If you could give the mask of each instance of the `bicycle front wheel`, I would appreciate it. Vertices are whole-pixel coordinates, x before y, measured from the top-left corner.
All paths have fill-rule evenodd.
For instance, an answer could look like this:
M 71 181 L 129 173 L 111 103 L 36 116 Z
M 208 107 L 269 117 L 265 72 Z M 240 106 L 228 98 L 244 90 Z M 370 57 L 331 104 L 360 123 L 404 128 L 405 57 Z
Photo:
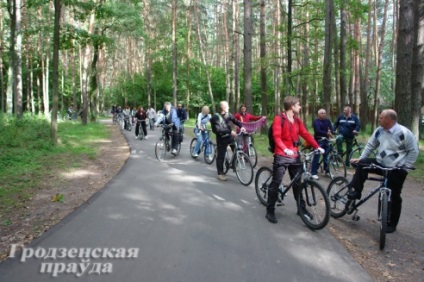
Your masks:
M 380 205 L 380 240 L 379 244 L 380 246 L 380 250 L 383 250 L 385 246 L 387 228 L 388 212 L 388 196 L 386 192 L 383 192 L 380 196 L 379 202 L 380 201 L 381 201 L 379 207 Z
M 196 146 L 197 142 L 197 138 L 193 138 L 190 144 L 190 154 L 192 158 L 196 159 L 197 157 L 194 156 L 194 149 Z
M 160 137 L 155 146 L 155 153 L 156 157 L 159 161 L 163 161 L 165 157 L 166 153 L 166 146 L 165 141 L 163 137 Z
M 346 177 L 346 175 L 347 173 L 345 164 L 340 156 L 336 155 L 331 155 L 329 160 L 329 164 L 328 167 L 331 178 L 333 179 L 338 176 L 341 176 Z
M 208 143 L 210 144 L 206 145 L 210 147 L 209 148 L 205 148 L 204 151 L 204 158 L 206 163 L 210 165 L 211 164 L 213 163 L 216 157 L 216 145 L 211 142 Z
M 303 184 L 301 188 L 300 195 L 297 200 L 298 210 L 300 214 L 302 220 L 310 229 L 315 230 L 319 230 L 323 228 L 328 224 L 330 216 L 330 205 L 328 197 L 323 187 L 318 183 L 312 180 L 306 180 Z M 302 207 L 301 203 L 302 199 L 306 206 Z
M 226 152 L 223 165 L 223 171 L 224 175 L 226 174 L 231 167 L 231 157 L 230 159 L 229 154 L 230 153 Z
M 243 185 L 247 186 L 252 182 L 253 178 L 253 168 L 252 164 L 248 155 L 240 151 L 236 153 L 236 157 L 234 165 L 235 165 L 235 172 L 238 179 Z
M 251 143 L 248 147 L 248 152 L 247 152 L 251 162 L 253 168 L 256 167 L 258 159 L 257 154 L 257 152 L 255 148 Z
M 267 206 L 268 192 L 269 187 L 272 181 L 273 170 L 271 168 L 267 167 L 261 167 L 257 172 L 255 178 L 255 190 L 259 201 L 265 206 Z
M 335 177 L 330 183 L 327 189 L 327 194 L 329 198 L 330 204 L 330 215 L 334 218 L 339 218 L 345 215 L 347 211 L 346 209 L 346 205 L 348 202 L 347 194 L 351 191 L 351 188 L 348 186 L 349 182 L 345 177 Z

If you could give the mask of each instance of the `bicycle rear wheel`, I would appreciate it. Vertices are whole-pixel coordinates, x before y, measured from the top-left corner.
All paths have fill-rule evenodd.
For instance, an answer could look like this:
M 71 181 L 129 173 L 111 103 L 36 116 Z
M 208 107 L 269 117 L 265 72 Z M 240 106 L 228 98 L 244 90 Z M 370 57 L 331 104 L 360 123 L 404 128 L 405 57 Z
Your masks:
M 210 165 L 211 164 L 213 163 L 216 157 L 216 145 L 211 142 L 212 141 L 206 141 L 210 143 L 206 146 L 209 146 L 209 148 L 205 148 L 204 151 L 204 158 L 206 163 Z M 209 153 L 208 155 L 206 154 Z
M 256 167 L 258 158 L 257 156 L 257 152 L 254 146 L 252 145 L 254 144 L 250 144 L 248 147 L 248 151 L 247 153 L 249 157 L 253 168 Z
M 160 137 L 155 146 L 155 153 L 156 157 L 159 161 L 163 161 L 165 157 L 166 153 L 166 146 L 165 141 L 163 137 Z
M 236 153 L 236 158 L 234 162 L 235 168 L 234 168 L 236 175 L 238 179 L 243 185 L 247 186 L 252 182 L 253 178 L 253 167 L 251 163 L 250 159 L 248 155 L 240 151 L 239 151 L 237 152 Z
M 143 140 L 144 138 L 144 132 L 141 126 L 139 128 L 139 133 L 137 137 L 139 140 Z
M 301 187 L 300 196 L 297 201 L 298 210 L 299 210 L 301 219 L 310 229 L 315 230 L 319 230 L 323 228 L 328 224 L 330 215 L 330 205 L 328 197 L 324 189 L 320 184 L 312 180 L 306 180 Z M 301 207 L 301 200 L 304 200 L 305 204 L 305 207 Z
M 346 205 L 348 202 L 347 194 L 351 191 L 351 188 L 348 186 L 349 182 L 346 178 L 340 176 L 334 178 L 330 183 L 327 189 L 327 194 L 329 198 L 330 204 L 330 215 L 334 218 L 339 218 L 345 215 L 347 211 L 346 209 Z
M 261 167 L 257 172 L 255 178 L 255 189 L 258 199 L 262 204 L 266 206 L 267 204 L 268 194 L 268 190 L 270 185 L 272 181 L 273 170 L 271 168 L 267 167 Z
M 196 159 L 197 157 L 194 156 L 194 149 L 196 146 L 197 142 L 197 138 L 195 138 L 197 137 L 193 138 L 190 144 L 190 153 L 191 157 Z
M 385 246 L 387 228 L 388 212 L 388 196 L 386 192 L 383 192 L 380 196 L 379 201 L 381 201 L 379 207 L 380 205 L 380 239 L 379 244 L 380 250 L 383 250 Z
M 345 163 L 344 163 L 342 158 L 338 155 L 331 155 L 329 160 L 329 164 L 328 168 L 330 173 L 331 178 L 333 179 L 338 176 L 341 176 L 346 177 L 347 173 Z

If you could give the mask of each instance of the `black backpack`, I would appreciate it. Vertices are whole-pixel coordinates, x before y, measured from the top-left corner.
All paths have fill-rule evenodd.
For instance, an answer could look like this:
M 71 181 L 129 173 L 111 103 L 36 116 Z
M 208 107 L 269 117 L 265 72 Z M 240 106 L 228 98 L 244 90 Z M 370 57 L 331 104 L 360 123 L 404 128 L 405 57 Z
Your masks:
M 273 136 L 273 131 L 272 126 L 273 128 L 273 122 L 272 122 L 268 130 L 268 135 L 269 145 L 268 150 L 272 153 L 274 153 L 275 149 L 275 142 Z M 281 113 L 280 112 L 281 123 L 281 127 L 285 126 L 284 125 L 284 119 Z

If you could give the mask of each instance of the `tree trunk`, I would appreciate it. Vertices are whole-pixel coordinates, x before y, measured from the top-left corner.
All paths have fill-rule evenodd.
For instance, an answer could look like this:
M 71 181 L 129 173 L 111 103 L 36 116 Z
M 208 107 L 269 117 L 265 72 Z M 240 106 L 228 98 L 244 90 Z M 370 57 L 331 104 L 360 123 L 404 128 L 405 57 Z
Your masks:
M 8 85 L 6 95 L 6 109 L 7 113 L 11 114 L 14 110 L 13 105 L 13 101 L 15 94 L 15 87 L 16 83 L 15 79 L 16 75 L 16 51 L 15 47 L 16 43 L 16 2 L 13 0 L 7 0 L 7 7 L 10 19 L 10 38 L 9 53 L 10 61 L 8 73 Z
M 277 115 L 281 111 L 280 100 L 280 65 L 281 67 L 280 45 L 279 45 L 281 33 L 279 32 L 280 22 L 280 5 L 279 0 L 275 0 L 274 9 L 274 21 L 273 25 L 275 30 L 273 31 L 275 40 L 274 41 L 274 59 L 275 57 L 274 71 L 274 115 Z
M 3 38 L 4 40 L 3 29 L 3 12 L 2 14 L 3 9 L 0 9 L 0 79 L 1 103 L 1 112 L 4 113 L 6 112 L 6 104 L 4 84 L 4 75 L 3 70 L 4 66 L 3 61 L 3 51 L 4 45 Z
M 345 10 L 345 1 L 341 1 L 340 4 L 340 61 L 340 96 L 337 102 L 337 111 L 340 112 L 346 103 L 347 93 L 346 70 L 347 70 L 346 63 L 346 51 L 347 37 L 346 26 L 347 18 Z
M 173 72 L 173 103 L 175 107 L 177 103 L 177 52 L 176 39 L 177 19 L 177 0 L 172 0 L 172 52 Z
M 239 18 L 238 12 L 239 14 L 238 5 L 237 1 L 233 1 L 233 34 L 234 32 L 233 39 L 234 37 L 233 46 L 233 57 L 234 59 L 233 64 L 234 62 L 233 71 L 234 71 L 233 76 L 233 83 L 234 99 L 231 104 L 231 101 L 229 101 L 233 112 L 236 111 L 238 105 L 239 105 L 240 96 L 240 92 L 239 69 L 239 33 L 237 32 L 238 28 Z
M 414 9 L 415 13 L 415 20 L 414 24 L 415 36 L 413 54 L 412 77 L 412 98 L 415 100 L 412 104 L 412 113 L 411 130 L 416 137 L 420 136 L 421 118 L 421 112 L 422 100 L 424 93 L 424 2 L 421 0 L 415 0 L 415 5 Z
M 59 59 L 60 37 L 60 28 L 61 6 L 61 0 L 54 0 L 54 26 L 53 45 L 54 43 L 53 50 L 53 67 L 52 71 L 53 75 L 52 80 L 53 102 L 52 112 L 51 119 L 51 126 L 52 140 L 54 144 L 57 144 L 57 124 L 58 102 L 59 78 Z
M 365 131 L 368 121 L 369 110 L 368 103 L 368 95 L 369 81 L 368 83 L 369 75 L 370 64 L 371 46 L 371 34 L 372 16 L 372 12 L 373 0 L 368 0 L 368 12 L 367 33 L 367 37 L 365 54 L 364 75 L 361 85 L 361 106 L 360 111 L 361 115 L 361 131 Z
M 326 5 L 325 28 L 325 41 L 324 54 L 323 77 L 323 99 L 324 108 L 326 112 L 330 112 L 331 93 L 332 85 L 331 81 L 332 81 L 331 75 L 332 53 L 331 46 L 332 42 L 332 38 L 331 21 L 332 17 L 331 15 L 334 11 L 331 10 L 331 7 L 334 6 L 333 1 L 335 0 L 326 0 Z
M 354 64 L 354 75 L 353 80 L 354 78 L 353 87 L 353 96 L 352 109 L 353 113 L 358 114 L 359 111 L 360 95 L 360 51 L 359 49 L 354 51 L 354 58 L 353 56 Z M 361 28 L 360 19 L 358 18 L 359 19 L 355 19 L 354 30 L 354 38 L 357 42 L 361 42 Z
M 266 36 L 265 21 L 266 11 L 265 0 L 261 0 L 260 3 L 260 60 L 261 64 L 260 68 L 261 92 L 261 102 L 262 110 L 260 114 L 263 116 L 267 116 L 268 99 L 267 90 L 267 70 L 266 72 L 267 64 L 265 63 L 266 55 Z
M 411 129 L 412 119 L 411 111 L 412 107 L 411 94 L 412 89 L 411 84 L 412 58 L 413 58 L 414 29 L 414 6 L 413 0 L 399 0 L 400 8 L 399 13 L 397 49 L 396 83 L 395 96 L 395 109 L 398 114 L 398 122 Z
M 244 102 L 246 106 L 248 112 L 252 112 L 252 31 L 253 33 L 252 26 L 252 0 L 245 0 L 244 3 Z

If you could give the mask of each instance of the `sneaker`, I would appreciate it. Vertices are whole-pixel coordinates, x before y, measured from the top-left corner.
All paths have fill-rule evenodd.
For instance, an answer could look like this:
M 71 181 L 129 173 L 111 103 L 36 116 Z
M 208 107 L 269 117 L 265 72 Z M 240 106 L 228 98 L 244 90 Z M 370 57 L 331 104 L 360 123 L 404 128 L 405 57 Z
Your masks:
M 148 137 L 146 136 L 145 135 L 144 139 L 148 140 Z
M 392 233 L 396 231 L 396 226 L 391 225 L 387 225 L 386 233 Z
M 328 172 L 325 172 L 325 176 L 331 177 L 331 176 L 330 172 L 326 171 Z
M 200 155 L 197 154 L 193 154 L 193 157 L 196 158 Z
M 309 221 L 313 220 L 313 215 L 309 213 L 307 209 L 305 208 L 301 208 L 305 217 L 309 219 L 307 220 L 311 220 Z M 298 209 L 297 215 L 301 216 L 300 215 L 300 213 Z
M 227 177 L 225 175 L 219 174 L 217 177 L 217 179 L 223 181 L 227 181 Z
M 271 212 L 267 211 L 266 216 L 266 217 L 270 223 L 276 224 L 278 221 L 275 216 L 274 212 Z
M 361 199 L 361 193 L 360 193 L 356 191 L 352 191 L 353 192 L 349 192 L 347 195 L 348 199 L 350 200 Z
M 173 155 L 176 155 L 177 154 L 177 150 L 175 149 L 173 149 L 172 152 Z
M 138 139 L 138 136 L 135 136 L 135 139 Z
M 312 175 L 311 178 L 315 180 L 319 180 L 319 177 L 316 175 Z

